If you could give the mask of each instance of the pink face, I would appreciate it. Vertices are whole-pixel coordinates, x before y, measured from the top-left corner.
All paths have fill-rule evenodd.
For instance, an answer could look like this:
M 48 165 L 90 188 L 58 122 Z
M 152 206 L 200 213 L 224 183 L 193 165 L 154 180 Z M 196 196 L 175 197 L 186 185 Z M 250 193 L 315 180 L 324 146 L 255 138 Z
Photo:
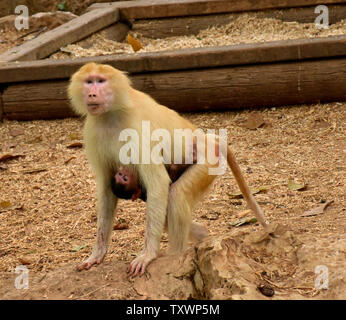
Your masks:
M 91 74 L 84 80 L 83 87 L 83 93 L 84 101 L 88 111 L 92 115 L 99 115 L 109 110 L 113 99 L 113 93 L 111 89 L 107 78 L 102 75 L 95 74 Z

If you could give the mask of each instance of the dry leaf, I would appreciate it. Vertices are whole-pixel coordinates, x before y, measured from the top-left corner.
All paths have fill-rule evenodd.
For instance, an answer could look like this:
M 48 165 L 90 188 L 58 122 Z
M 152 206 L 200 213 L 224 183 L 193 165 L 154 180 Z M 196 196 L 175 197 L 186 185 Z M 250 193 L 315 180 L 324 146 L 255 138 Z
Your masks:
M 328 201 L 330 202 L 326 202 L 310 210 L 306 211 L 300 216 L 305 217 L 306 217 L 318 215 L 324 213 L 324 210 L 334 201 Z
M 253 189 L 250 190 L 250 191 L 253 195 L 268 190 L 268 187 L 264 186 L 261 186 L 261 187 Z M 243 198 L 243 194 L 240 192 L 236 192 L 238 193 L 229 194 L 229 195 L 231 198 L 232 199 L 236 199 Z
M 301 184 L 297 183 L 290 179 L 289 181 L 288 179 L 288 184 L 287 184 L 289 189 L 292 191 L 302 191 L 306 189 L 307 185 L 303 184 Z
M 71 133 L 70 134 L 70 139 L 73 140 L 78 140 L 79 138 L 79 137 L 78 133 L 74 132 L 73 132 Z
M 252 218 L 251 216 L 251 218 L 247 217 L 248 218 L 243 218 L 234 222 L 230 223 L 231 226 L 237 227 L 248 224 L 255 223 L 257 222 L 257 219 L 256 218 Z
M 24 169 L 19 172 L 26 174 L 32 173 L 36 173 L 40 172 L 47 171 L 47 167 L 36 167 L 38 168 L 34 168 Z
M 81 142 L 75 142 L 66 146 L 68 148 L 81 148 L 83 147 L 83 143 Z
M 15 159 L 21 157 L 25 157 L 25 155 L 23 154 L 4 154 L 0 156 L 0 162 L 6 162 L 4 161 Z
M 9 201 L 1 201 L 0 204 L 0 209 L 7 209 L 12 206 L 12 203 Z
M 251 130 L 254 130 L 264 125 L 265 123 L 262 115 L 258 113 L 252 113 L 254 114 L 250 114 L 247 120 L 244 124 L 243 127 L 247 128 Z
M 72 251 L 77 252 L 89 246 L 86 244 L 84 245 L 77 246 L 72 249 Z
M 0 164 L 0 169 L 3 170 L 7 170 L 8 168 L 9 167 L 5 164 Z
M 129 34 L 127 36 L 127 41 L 132 47 L 135 52 L 136 52 L 143 48 L 140 42 L 133 37 Z
M 20 136 L 18 135 L 23 135 L 24 133 L 24 129 L 20 127 L 16 127 L 18 128 L 14 128 L 10 129 L 10 135 L 13 137 Z
M 0 204 L 0 212 L 2 212 L 12 210 L 19 209 L 23 209 L 23 205 L 19 205 L 13 204 L 9 201 L 1 201 Z

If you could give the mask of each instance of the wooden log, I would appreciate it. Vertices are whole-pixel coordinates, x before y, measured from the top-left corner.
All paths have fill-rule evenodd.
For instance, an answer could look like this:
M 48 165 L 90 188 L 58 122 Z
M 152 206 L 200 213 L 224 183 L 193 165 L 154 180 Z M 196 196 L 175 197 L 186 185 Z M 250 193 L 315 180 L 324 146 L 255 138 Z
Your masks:
M 0 55 L 0 62 L 31 60 L 42 59 L 48 56 L 64 46 L 82 39 L 118 21 L 119 17 L 118 9 L 110 7 L 91 11 L 64 24 L 43 34 L 35 39 L 26 42 L 19 46 L 15 47 Z
M 164 0 L 141 0 L 139 1 L 130 1 L 107 3 L 96 3 L 90 6 L 88 10 L 113 7 L 119 8 L 121 19 L 143 19 L 169 17 L 174 17 L 192 15 L 199 15 L 220 13 L 233 12 L 254 11 L 258 10 L 273 9 L 288 8 L 310 6 L 315 6 L 319 4 L 333 4 L 344 3 L 344 1 L 334 0 L 259 0 L 255 1 L 243 0 L 176 0 L 172 2 Z
M 288 61 L 337 57 L 346 55 L 346 35 L 322 38 L 302 39 L 250 44 L 246 44 L 227 46 L 199 48 L 160 52 L 125 55 L 117 55 L 85 58 L 69 60 L 46 60 L 29 62 L 9 63 L 0 65 L 0 83 L 6 83 L 26 81 L 57 79 L 69 78 L 76 70 L 86 63 L 93 61 L 99 63 L 104 63 L 109 64 L 119 69 L 132 73 L 182 70 L 194 68 L 198 69 L 205 68 L 231 66 L 249 64 L 270 63 Z
M 226 110 L 256 107 L 314 103 L 319 102 L 346 101 L 346 58 L 328 59 L 299 62 L 293 62 L 208 69 L 140 74 L 131 75 L 134 87 L 151 95 L 161 103 L 181 112 Z M 4 112 L 8 119 L 24 120 L 56 118 L 71 116 L 71 111 L 68 106 L 66 92 L 67 80 L 45 82 L 41 81 L 11 85 L 3 93 Z
M 238 12 L 236 13 L 214 14 L 209 15 L 154 19 L 135 20 L 133 23 L 132 31 L 138 32 L 146 37 L 153 38 L 163 38 L 173 36 L 180 36 L 185 35 L 198 34 L 200 31 L 212 26 L 220 26 L 225 25 L 236 19 L 244 13 Z M 275 10 L 273 9 L 255 12 L 251 14 L 258 18 L 273 18 L 285 21 L 296 21 L 302 23 L 313 23 L 318 15 L 314 11 L 316 7 L 301 7 L 299 8 L 291 8 L 284 10 Z M 329 5 L 329 23 L 333 24 L 346 18 L 346 4 L 342 5 Z

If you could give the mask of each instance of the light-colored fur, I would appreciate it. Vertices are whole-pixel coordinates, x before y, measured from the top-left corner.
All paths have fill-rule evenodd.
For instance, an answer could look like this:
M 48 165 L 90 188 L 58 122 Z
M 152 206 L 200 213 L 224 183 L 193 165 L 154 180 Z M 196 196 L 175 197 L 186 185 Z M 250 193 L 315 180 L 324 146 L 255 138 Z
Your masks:
M 113 216 L 117 201 L 110 189 L 110 178 L 121 165 L 119 158 L 119 151 L 123 143 L 119 141 L 119 133 L 125 129 L 135 129 L 141 138 L 143 120 L 150 121 L 151 132 L 156 129 L 164 128 L 174 137 L 173 129 L 187 129 L 196 130 L 195 126 L 172 110 L 159 104 L 148 95 L 132 88 L 129 80 L 125 74 L 109 66 L 91 63 L 84 66 L 72 76 L 68 92 L 72 106 L 79 115 L 87 116 L 84 129 L 84 137 L 87 156 L 96 177 L 98 205 L 98 225 L 97 240 L 92 255 L 79 267 L 88 269 L 92 264 L 101 262 L 105 254 L 110 233 Z M 157 256 L 161 235 L 165 225 L 168 230 L 170 246 L 174 252 L 183 250 L 187 244 L 189 236 L 199 240 L 206 236 L 207 232 L 202 226 L 192 222 L 191 212 L 195 204 L 208 189 L 215 177 L 208 174 L 209 164 L 197 164 L 189 167 L 180 178 L 172 185 L 164 164 L 130 164 L 129 166 L 138 173 L 139 178 L 147 193 L 146 231 L 144 248 L 141 253 L 131 264 L 130 268 L 133 276 L 139 272 L 143 273 L 148 263 Z M 97 116 L 88 115 L 82 92 L 84 79 L 91 74 L 99 74 L 106 77 L 114 93 L 114 100 L 112 104 L 105 107 L 105 112 Z M 173 159 L 174 140 L 171 146 Z M 156 144 L 152 143 L 151 148 Z

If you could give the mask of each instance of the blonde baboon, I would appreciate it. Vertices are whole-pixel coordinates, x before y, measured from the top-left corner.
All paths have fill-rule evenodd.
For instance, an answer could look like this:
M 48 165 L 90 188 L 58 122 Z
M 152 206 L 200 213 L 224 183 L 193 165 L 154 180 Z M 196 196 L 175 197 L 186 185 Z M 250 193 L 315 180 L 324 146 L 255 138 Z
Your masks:
M 170 244 L 172 252 L 179 252 L 186 247 L 189 236 L 201 239 L 207 235 L 205 228 L 192 221 L 191 212 L 194 206 L 215 179 L 216 174 L 210 174 L 210 169 L 217 167 L 219 162 L 200 161 L 189 166 L 173 184 L 164 163 L 175 163 L 177 141 L 164 139 L 156 143 L 150 140 L 156 129 L 163 129 L 173 138 L 176 130 L 189 130 L 195 133 L 196 127 L 173 110 L 159 104 L 148 95 L 133 88 L 129 79 L 124 73 L 108 65 L 90 63 L 85 65 L 71 77 L 68 93 L 74 112 L 87 117 L 84 128 L 84 138 L 87 157 L 96 177 L 98 209 L 97 239 L 90 257 L 77 266 L 79 270 L 88 269 L 93 265 L 101 263 L 105 256 L 112 227 L 112 221 L 118 198 L 112 193 L 111 178 L 123 167 L 134 173 L 146 192 L 146 226 L 144 247 L 140 254 L 130 263 L 128 271 L 131 277 L 144 273 L 147 266 L 158 254 L 161 235 L 166 225 Z M 221 138 L 216 136 L 214 145 L 215 155 L 226 159 L 247 202 L 261 224 L 266 226 L 263 214 L 247 185 L 242 175 L 239 167 L 228 145 L 221 151 Z M 140 157 L 138 163 L 124 163 L 121 155 L 125 142 L 122 135 L 137 132 L 142 139 L 132 145 Z M 147 161 L 147 155 L 144 151 L 149 145 L 149 154 L 159 145 L 164 150 L 161 164 L 154 161 Z M 197 138 L 204 142 L 209 136 L 200 132 Z M 143 126 L 144 121 L 150 124 L 149 137 Z M 186 153 L 182 153 L 182 160 L 186 161 Z M 204 154 L 205 150 L 201 151 L 197 154 Z M 182 143 L 183 151 L 186 144 Z

